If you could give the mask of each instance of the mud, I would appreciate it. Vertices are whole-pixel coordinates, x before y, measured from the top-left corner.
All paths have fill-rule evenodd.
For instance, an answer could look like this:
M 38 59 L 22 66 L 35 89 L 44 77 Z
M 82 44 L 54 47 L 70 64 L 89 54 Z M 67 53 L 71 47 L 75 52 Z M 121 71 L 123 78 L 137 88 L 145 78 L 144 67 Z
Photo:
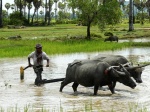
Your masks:
M 58 112 L 62 111 L 65 112 L 69 112 L 73 111 L 75 112 L 88 111 L 92 110 L 92 112 L 98 112 L 102 110 L 104 112 L 111 112 L 112 110 L 118 112 L 126 112 L 131 110 L 134 111 L 142 110 L 146 109 L 150 112 L 150 80 L 149 76 L 150 72 L 150 66 L 146 66 L 144 70 L 142 75 L 143 83 L 137 85 L 136 89 L 132 89 L 119 83 L 118 82 L 115 91 L 117 93 L 112 95 L 110 91 L 104 86 L 105 91 L 99 90 L 97 96 L 93 96 L 93 87 L 88 88 L 81 86 L 78 87 L 78 92 L 74 94 L 72 87 L 72 83 L 68 85 L 64 88 L 62 93 L 59 92 L 59 89 L 61 81 L 59 82 L 43 84 L 42 86 L 38 87 L 34 85 L 35 75 L 32 68 L 25 69 L 24 78 L 23 82 L 20 79 L 20 67 L 23 66 L 23 67 L 27 66 L 27 57 L 21 58 L 10 58 L 0 59 L 0 107 L 4 110 L 16 110 L 23 111 L 27 108 L 29 112 L 38 112 L 43 110 L 50 112 L 55 111 L 53 112 Z M 78 53 L 63 55 L 54 55 L 50 56 L 51 63 L 50 67 L 44 67 L 43 75 L 43 79 L 47 79 L 64 78 L 67 66 L 71 62 L 75 59 L 85 59 L 90 58 L 99 54 L 99 53 L 106 54 L 119 54 L 124 56 L 135 64 L 138 62 L 150 62 L 150 48 L 129 48 L 131 49 L 126 49 L 115 51 L 102 52 L 86 53 Z

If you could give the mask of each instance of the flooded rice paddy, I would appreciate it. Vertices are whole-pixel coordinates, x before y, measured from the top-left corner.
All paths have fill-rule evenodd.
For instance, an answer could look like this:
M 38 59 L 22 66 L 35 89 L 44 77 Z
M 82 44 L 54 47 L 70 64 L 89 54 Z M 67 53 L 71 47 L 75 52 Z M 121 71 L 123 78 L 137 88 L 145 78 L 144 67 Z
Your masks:
M 93 112 L 113 112 L 111 111 L 120 112 L 137 112 L 140 110 L 145 110 L 150 111 L 150 66 L 146 66 L 142 74 L 143 83 L 137 85 L 136 89 L 132 89 L 119 83 L 118 82 L 115 89 L 116 93 L 112 95 L 110 91 L 106 89 L 105 91 L 99 90 L 97 96 L 93 96 L 93 87 L 88 88 L 81 86 L 78 87 L 78 92 L 74 94 L 72 87 L 72 83 L 64 87 L 62 94 L 59 92 L 60 82 L 51 83 L 45 84 L 39 87 L 34 86 L 35 75 L 32 68 L 25 69 L 24 78 L 23 82 L 20 79 L 20 67 L 22 66 L 24 67 L 28 65 L 27 60 L 27 56 L 22 58 L 14 58 L 0 59 L 0 106 L 2 110 L 17 110 L 21 111 L 28 110 L 28 112 L 38 112 L 44 110 L 48 112 L 79 112 L 84 111 L 89 112 L 90 109 Z M 126 49 L 114 51 L 101 52 L 87 53 L 76 53 L 64 55 L 54 55 L 50 56 L 51 63 L 49 68 L 44 67 L 43 75 L 43 79 L 52 79 L 61 78 L 65 77 L 65 74 L 68 63 L 69 63 L 76 59 L 86 59 L 91 58 L 100 54 L 111 54 L 122 55 L 135 64 L 138 62 L 150 62 L 150 48 L 129 48 L 131 49 Z
M 147 37 L 141 37 L 143 38 L 139 37 L 141 38 L 135 38 L 125 39 L 121 39 L 119 40 L 120 44 L 122 42 L 150 42 L 150 39 Z

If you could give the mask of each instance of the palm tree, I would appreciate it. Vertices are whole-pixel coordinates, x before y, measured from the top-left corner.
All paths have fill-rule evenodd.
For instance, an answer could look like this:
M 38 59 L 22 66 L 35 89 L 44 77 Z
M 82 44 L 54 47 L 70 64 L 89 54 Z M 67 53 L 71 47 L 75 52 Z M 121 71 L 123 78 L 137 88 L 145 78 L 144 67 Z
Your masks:
M 11 10 L 14 10 L 15 8 L 15 4 L 11 4 Z
M 18 0 L 14 0 L 15 8 L 17 7 L 17 12 L 18 10 L 18 5 L 16 5 L 20 3 L 19 2 Z
M 38 20 L 38 10 L 42 3 L 42 0 L 34 0 L 33 3 L 33 4 L 35 8 L 34 13 L 32 17 L 32 25 L 33 23 L 33 19 L 35 15 L 36 10 L 37 12 L 37 22 Z
M 47 12 L 49 12 L 48 17 L 48 25 L 50 25 L 51 15 L 51 13 L 53 2 L 52 0 L 49 0 L 49 4 L 48 2 L 49 7 L 49 11 Z
M 28 25 L 30 21 L 30 10 L 32 7 L 31 2 L 32 4 L 33 0 L 24 0 L 28 3 L 27 8 L 28 6 Z
M 3 26 L 2 19 L 2 0 L 0 0 L 0 28 L 4 27 Z
M 30 22 L 30 11 L 32 7 L 32 4 L 30 3 L 27 4 L 28 12 L 28 25 Z
M 150 0 L 149 0 L 146 2 L 146 6 L 148 10 L 149 16 L 149 23 L 150 21 Z
M 55 10 L 54 8 L 55 12 L 55 21 L 57 18 L 57 14 L 56 16 L 57 10 L 57 2 L 60 0 L 54 0 L 55 4 Z
M 47 4 L 47 0 L 45 0 L 45 24 L 47 21 L 47 8 L 48 8 Z
M 130 0 L 129 3 L 129 31 L 133 31 L 134 30 L 133 23 L 133 0 Z
M 26 17 L 26 10 L 27 2 L 23 0 L 23 7 L 24 13 L 24 17 Z
M 10 5 L 11 4 L 7 3 L 6 2 L 5 7 L 7 10 L 7 17 L 8 15 L 8 11 L 10 7 Z
M 22 16 L 22 12 L 23 4 L 24 0 L 14 0 L 15 3 L 17 7 L 17 12 L 19 7 L 20 16 L 20 20 Z
M 41 19 L 43 22 L 43 14 L 44 14 L 43 10 L 40 10 L 39 13 L 41 16 L 40 20 Z

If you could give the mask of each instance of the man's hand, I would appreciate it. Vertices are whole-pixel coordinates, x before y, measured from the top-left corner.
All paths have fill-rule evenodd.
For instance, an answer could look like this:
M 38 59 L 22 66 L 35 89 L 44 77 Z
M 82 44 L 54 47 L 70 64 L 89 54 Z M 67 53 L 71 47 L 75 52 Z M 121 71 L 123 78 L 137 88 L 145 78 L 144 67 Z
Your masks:
M 33 66 L 30 62 L 28 66 L 31 67 Z

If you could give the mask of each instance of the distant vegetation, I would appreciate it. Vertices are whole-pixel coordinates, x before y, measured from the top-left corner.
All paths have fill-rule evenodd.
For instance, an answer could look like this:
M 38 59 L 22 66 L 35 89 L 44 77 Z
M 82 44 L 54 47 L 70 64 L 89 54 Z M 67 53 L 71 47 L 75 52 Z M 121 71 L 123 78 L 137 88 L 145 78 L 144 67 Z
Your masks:
M 0 9 L 0 17 L 0 44 L 1 58 L 8 57 L 14 57 L 25 56 L 32 50 L 34 50 L 34 45 L 37 43 L 43 43 L 44 49 L 49 54 L 55 54 L 77 52 L 90 52 L 97 51 L 110 50 L 121 49 L 125 47 L 136 46 L 149 46 L 149 43 L 122 43 L 112 42 L 110 45 L 110 42 L 104 42 L 104 39 L 108 37 L 111 32 L 114 35 L 119 37 L 119 40 L 125 38 L 135 38 L 150 37 L 149 28 L 150 30 L 150 19 L 147 11 L 146 13 L 144 8 L 149 8 L 149 2 L 143 2 L 142 1 L 143 5 L 139 4 L 142 2 L 134 1 L 134 6 L 139 11 L 130 19 L 130 10 L 129 5 L 124 5 L 124 2 L 116 2 L 116 0 L 99 2 L 99 0 L 87 0 L 86 4 L 83 0 L 76 0 L 76 2 L 73 0 L 63 0 L 65 1 L 57 0 L 14 0 L 14 4 L 9 4 L 9 2 L 4 5 L 8 11 Z M 34 8 L 34 15 L 30 14 L 31 7 Z M 11 14 L 7 14 L 9 10 L 13 10 Z M 55 10 L 52 10 L 52 6 L 55 6 Z M 0 0 L 2 4 L 3 0 Z
M 103 42 L 103 40 L 101 39 L 88 41 L 83 39 L 75 40 L 69 39 L 61 41 L 61 40 L 54 41 L 43 39 L 35 39 L 29 40 L 31 39 L 21 40 L 5 40 L 5 39 L 0 41 L 0 58 L 13 57 L 26 57 L 30 52 L 35 50 L 35 48 L 34 48 L 36 43 L 41 43 L 43 46 L 43 50 L 48 53 L 47 54 L 51 55 L 56 54 L 76 53 L 77 52 L 92 52 L 110 50 L 114 50 L 121 49 L 129 47 L 137 46 L 138 47 L 143 46 L 141 47 L 147 46 L 145 47 L 150 47 L 150 42 L 142 43 L 134 43 L 126 42 L 122 43 L 112 42 Z
M 109 1 L 111 0 L 106 1 L 106 0 L 101 1 L 97 0 L 87 0 L 86 2 L 83 0 L 30 0 L 14 0 L 14 4 L 10 4 L 9 1 L 5 4 L 5 8 L 8 10 L 3 10 L 2 7 L 0 9 L 0 26 L 1 28 L 6 26 L 10 28 L 20 28 L 28 26 L 49 26 L 60 24 L 75 24 L 79 26 L 86 26 L 86 30 L 85 39 L 90 40 L 92 35 L 91 34 L 91 28 L 93 25 L 97 25 L 100 30 L 103 31 L 109 26 L 113 27 L 117 24 L 124 23 L 124 19 L 128 20 L 127 21 L 128 28 L 125 30 L 129 31 L 133 31 L 134 29 L 134 25 L 132 24 L 136 23 L 144 25 L 145 24 L 150 23 L 150 9 L 149 11 L 150 2 L 148 1 L 141 1 L 135 0 L 134 3 L 130 0 L 128 4 L 123 0 L 118 1 L 114 0 Z M 30 13 L 31 9 L 34 10 L 33 14 Z M 2 5 L 3 0 L 0 0 L 1 5 Z M 11 10 L 11 14 L 7 13 Z

